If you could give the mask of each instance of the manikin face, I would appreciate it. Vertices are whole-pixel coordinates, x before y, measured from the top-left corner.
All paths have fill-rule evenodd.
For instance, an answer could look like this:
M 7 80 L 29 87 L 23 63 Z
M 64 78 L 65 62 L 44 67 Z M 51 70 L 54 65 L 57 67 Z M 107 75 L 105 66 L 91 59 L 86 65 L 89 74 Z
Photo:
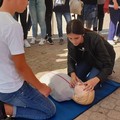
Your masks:
M 75 33 L 69 33 L 71 34 L 67 34 L 68 39 L 69 39 L 74 46 L 78 46 L 78 45 L 83 43 L 84 39 L 83 40 L 83 35 L 73 34 Z

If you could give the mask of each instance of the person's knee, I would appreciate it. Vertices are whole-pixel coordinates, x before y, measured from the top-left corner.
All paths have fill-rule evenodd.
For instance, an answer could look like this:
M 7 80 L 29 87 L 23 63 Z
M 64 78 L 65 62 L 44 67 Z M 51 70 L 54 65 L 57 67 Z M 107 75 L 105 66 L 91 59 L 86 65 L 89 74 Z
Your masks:
M 52 115 L 53 117 L 56 112 L 56 108 L 54 104 L 52 105 L 51 106 L 47 113 L 48 118 L 52 117 Z

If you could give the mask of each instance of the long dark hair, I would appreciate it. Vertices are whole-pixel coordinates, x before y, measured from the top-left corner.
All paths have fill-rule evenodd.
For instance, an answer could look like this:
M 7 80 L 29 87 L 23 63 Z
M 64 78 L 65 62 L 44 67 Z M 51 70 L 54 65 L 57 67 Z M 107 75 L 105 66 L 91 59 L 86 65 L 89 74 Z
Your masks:
M 3 0 L 0 0 L 0 8 L 2 6 Z
M 74 19 L 75 20 L 70 20 L 72 21 L 68 22 L 66 29 L 66 33 L 69 34 L 71 33 L 76 34 L 83 35 L 87 32 L 94 32 L 94 31 L 84 28 L 84 26 L 82 22 L 80 20 Z M 100 35 L 102 39 L 106 39 L 104 37 Z M 97 34 L 96 31 L 95 33 Z
M 75 20 L 70 20 L 72 21 L 68 22 L 66 29 L 66 33 L 69 34 L 71 33 L 83 35 L 85 32 L 85 30 L 83 24 L 80 20 L 74 19 Z

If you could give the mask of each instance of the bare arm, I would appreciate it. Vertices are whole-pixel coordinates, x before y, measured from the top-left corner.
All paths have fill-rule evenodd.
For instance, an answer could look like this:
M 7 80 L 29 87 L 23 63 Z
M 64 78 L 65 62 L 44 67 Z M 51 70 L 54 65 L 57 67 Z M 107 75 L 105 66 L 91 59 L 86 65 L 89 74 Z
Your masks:
M 117 0 L 113 0 L 114 5 L 114 9 L 117 10 L 118 10 L 119 4 L 118 6 Z
M 41 93 L 45 96 L 46 96 L 46 97 L 50 94 L 51 90 L 49 87 L 42 83 L 40 83 L 40 81 L 36 78 L 31 69 L 27 64 L 25 58 L 24 54 L 19 54 L 21 55 L 13 55 L 12 58 L 15 64 L 15 66 L 18 72 L 24 79 L 26 81 L 34 87 Z

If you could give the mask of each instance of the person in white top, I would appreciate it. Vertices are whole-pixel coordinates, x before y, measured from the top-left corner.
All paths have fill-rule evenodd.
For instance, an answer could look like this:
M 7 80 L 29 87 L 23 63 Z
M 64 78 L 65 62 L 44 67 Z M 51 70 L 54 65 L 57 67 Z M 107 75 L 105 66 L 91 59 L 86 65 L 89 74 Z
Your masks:
M 16 118 L 24 118 L 38 120 L 47 119 L 51 117 L 55 114 L 55 105 L 49 100 L 48 95 L 50 94 L 51 90 L 48 86 L 42 83 L 36 78 L 31 69 L 27 64 L 25 58 L 24 54 L 24 50 L 23 33 L 21 25 L 13 18 L 14 13 L 17 12 L 22 13 L 25 9 L 27 5 L 28 0 L 3 0 L 2 6 L 0 8 L 0 60 L 0 120 L 6 117 L 6 115 L 9 115 Z

